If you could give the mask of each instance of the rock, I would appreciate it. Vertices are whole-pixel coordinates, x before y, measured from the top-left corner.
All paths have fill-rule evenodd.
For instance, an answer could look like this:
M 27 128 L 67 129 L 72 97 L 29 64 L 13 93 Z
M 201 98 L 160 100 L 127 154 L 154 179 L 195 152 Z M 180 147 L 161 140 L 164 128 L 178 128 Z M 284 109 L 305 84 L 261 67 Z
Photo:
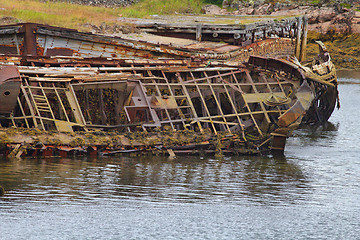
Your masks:
M 309 24 L 321 23 L 325 22 L 330 21 L 337 15 L 335 9 L 331 8 L 319 8 L 321 9 L 316 9 L 308 13 L 308 20 Z
M 227 8 L 232 8 L 238 10 L 242 7 L 243 7 L 243 2 L 239 0 L 223 0 L 222 7 L 226 9 Z
M 20 22 L 19 20 L 13 17 L 9 16 L 3 16 L 5 17 L 1 17 L 0 20 L 0 24 L 3 25 L 14 24 Z
M 201 12 L 205 14 L 207 14 L 218 15 L 222 13 L 222 9 L 216 5 L 206 5 L 202 7 Z
M 271 4 L 265 4 L 263 5 L 262 5 L 257 8 L 255 8 L 254 13 L 254 15 L 263 15 L 270 14 L 273 10 L 273 5 Z
M 94 24 L 88 23 L 86 23 L 82 25 L 83 27 L 91 29 L 91 32 L 94 33 L 99 34 L 103 34 L 114 35 L 122 33 L 122 34 L 137 33 L 139 32 L 139 30 L 131 24 L 127 25 L 126 24 L 122 25 L 115 24 L 113 25 L 108 25 L 105 23 L 103 23 L 98 26 Z
M 327 9 L 321 9 L 319 12 L 318 21 L 320 22 L 324 22 L 331 21 L 336 15 L 336 13 L 334 9 L 330 8 L 325 8 Z
M 3 187 L 1 185 L 0 188 L 0 196 L 4 196 L 5 195 L 5 191 Z
M 232 1 L 230 0 L 223 0 L 222 7 L 225 8 L 229 8 Z
M 230 5 L 231 8 L 235 9 L 239 9 L 243 7 L 242 3 L 240 2 L 242 1 L 234 0 Z
M 308 14 L 310 11 L 311 13 L 311 7 L 307 6 L 301 6 L 297 7 L 291 6 L 286 6 L 279 9 L 274 7 L 274 9 L 272 13 L 270 14 L 273 16 L 284 16 L 282 15 L 291 16 L 296 16 Z
M 250 15 L 254 15 L 255 13 L 255 9 L 251 7 L 247 8 L 244 10 L 246 11 L 245 14 Z
M 253 7 L 256 8 L 260 6 L 264 5 L 265 1 L 263 0 L 255 0 L 253 4 Z
M 353 24 L 352 27 L 352 32 L 355 33 L 360 33 L 360 23 L 356 24 Z
M 353 31 L 353 26 L 357 24 L 353 24 L 354 13 L 352 12 L 344 12 L 346 13 L 336 15 L 331 21 L 332 25 L 334 25 L 339 32 L 346 32 L 350 33 L 355 31 Z

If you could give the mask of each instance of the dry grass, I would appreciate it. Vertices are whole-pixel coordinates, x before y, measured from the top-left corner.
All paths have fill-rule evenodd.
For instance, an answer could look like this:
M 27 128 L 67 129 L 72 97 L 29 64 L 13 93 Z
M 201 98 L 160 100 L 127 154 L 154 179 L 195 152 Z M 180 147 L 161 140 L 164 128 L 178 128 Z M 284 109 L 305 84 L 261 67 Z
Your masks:
M 7 24 L 15 21 L 22 22 L 32 22 L 57 26 L 77 29 L 81 31 L 87 31 L 91 30 L 89 24 L 98 25 L 105 23 L 108 25 L 119 24 L 117 20 L 120 17 L 127 17 L 146 18 L 152 15 L 190 14 L 200 14 L 201 7 L 206 4 L 211 0 L 144 0 L 131 6 L 122 8 L 110 8 L 89 6 L 60 2 L 33 0 L 0 0 L 0 17 L 12 17 L 10 22 L 4 20 L 2 24 Z M 212 23 L 233 24 L 245 24 L 255 22 L 267 17 L 256 16 L 256 18 L 248 17 L 239 19 L 235 21 L 233 17 L 228 20 L 223 19 Z M 282 20 L 285 16 L 277 16 L 272 19 Z
M 115 9 L 98 7 L 87 6 L 58 2 L 42 2 L 34 0 L 0 0 L 0 17 L 10 16 L 15 18 L 22 22 L 33 22 L 58 26 L 63 27 L 76 28 L 81 30 L 84 26 L 85 23 L 100 24 L 103 22 L 108 23 L 114 23 L 119 15 L 119 9 Z
M 165 14 L 186 13 L 200 13 L 200 10 L 203 3 L 202 0 L 145 0 L 132 6 L 124 8 L 110 8 L 89 6 L 60 2 L 45 2 L 37 0 L 0 0 L 0 17 L 13 17 L 19 22 L 32 22 L 70 28 L 74 28 L 80 30 L 89 30 L 86 24 L 88 23 L 96 25 L 103 23 L 111 25 L 117 23 L 117 18 L 122 16 L 125 17 L 147 17 L 151 15 L 157 14 L 161 15 Z
M 121 10 L 121 14 L 125 17 L 132 17 L 141 18 L 146 17 L 152 15 L 163 15 L 179 13 L 186 13 L 199 14 L 201 10 L 202 5 L 204 5 L 204 0 L 144 0 L 132 6 L 125 8 Z

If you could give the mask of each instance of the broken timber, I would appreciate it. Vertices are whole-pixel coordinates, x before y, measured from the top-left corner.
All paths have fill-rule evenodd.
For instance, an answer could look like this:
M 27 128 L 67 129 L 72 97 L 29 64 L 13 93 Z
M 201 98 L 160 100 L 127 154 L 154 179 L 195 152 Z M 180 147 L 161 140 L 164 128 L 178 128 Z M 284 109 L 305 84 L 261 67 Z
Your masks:
M 8 108 L 0 111 L 2 127 L 31 128 L 62 133 L 67 136 L 29 138 L 26 134 L 22 136 L 28 153 L 40 151 L 53 152 L 75 151 L 79 153 L 100 151 L 104 154 L 144 152 L 170 154 L 193 153 L 227 154 L 255 154 L 272 150 L 283 151 L 288 133 L 302 122 L 314 124 L 325 121 L 330 117 L 336 102 L 337 94 L 335 70 L 329 57 L 309 67 L 304 67 L 295 59 L 290 61 L 266 57 L 251 56 L 251 52 L 276 57 L 294 54 L 299 57 L 303 56 L 306 22 L 297 21 L 298 25 L 290 25 L 298 30 L 288 38 L 256 39 L 250 45 L 241 47 L 228 45 L 222 53 L 218 48 L 206 51 L 192 47 L 176 47 L 124 40 L 35 24 L 22 24 L 0 27 L 1 42 L 0 49 L 0 58 L 4 65 L 0 71 L 2 80 L 0 88 L 9 93 L 3 101 L 8 103 Z M 9 135 L 4 149 L 11 149 L 19 144 L 18 139 Z M 98 130 L 112 137 L 95 141 L 94 135 L 100 134 Z M 326 55 L 326 51 L 320 44 L 321 56 Z M 10 91 L 6 85 L 10 83 L 14 86 Z M 168 57 L 172 59 L 161 59 L 157 56 Z M 296 33 L 299 39 L 292 40 Z M 17 66 L 7 66 L 11 63 Z
M 264 39 L 274 37 L 285 37 L 290 38 L 294 37 L 297 31 L 302 28 L 302 18 L 298 17 L 299 18 L 287 18 L 280 20 L 270 20 L 244 24 L 209 24 L 205 22 L 187 23 L 177 22 L 179 23 L 158 22 L 158 19 L 153 20 L 149 19 L 133 22 L 136 27 L 150 33 L 162 36 L 177 37 L 179 38 L 194 39 L 198 41 L 210 41 L 231 43 L 235 45 L 245 46 L 255 42 L 260 39 Z

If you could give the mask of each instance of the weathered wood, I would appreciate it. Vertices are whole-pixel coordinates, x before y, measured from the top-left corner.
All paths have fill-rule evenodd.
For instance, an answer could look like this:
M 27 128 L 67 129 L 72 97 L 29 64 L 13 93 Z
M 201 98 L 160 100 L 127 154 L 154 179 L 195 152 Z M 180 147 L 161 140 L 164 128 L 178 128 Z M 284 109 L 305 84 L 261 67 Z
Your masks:
M 305 15 L 303 18 L 303 29 L 301 41 L 301 45 L 300 56 L 299 61 L 301 62 L 305 60 L 306 58 L 306 53 L 307 37 L 308 23 L 308 19 Z
M 302 25 L 301 17 L 297 17 L 297 21 L 296 36 L 296 42 L 295 53 L 295 57 L 298 59 L 300 59 L 301 53 L 301 37 L 303 33 L 301 30 L 301 23 Z

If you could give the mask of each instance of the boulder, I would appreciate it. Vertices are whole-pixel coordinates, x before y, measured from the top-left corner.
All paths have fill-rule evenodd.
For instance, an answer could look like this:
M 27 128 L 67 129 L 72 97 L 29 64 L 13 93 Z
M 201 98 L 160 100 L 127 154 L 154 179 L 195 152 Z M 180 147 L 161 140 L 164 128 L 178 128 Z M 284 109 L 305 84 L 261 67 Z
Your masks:
M 231 4 L 230 5 L 231 8 L 236 9 L 241 9 L 243 6 L 242 2 L 238 0 L 233 0 Z
M 224 10 L 216 5 L 206 5 L 202 7 L 201 12 L 205 14 L 209 14 L 216 15 L 222 14 L 223 11 L 221 10 Z
M 304 15 L 311 11 L 311 7 L 307 6 L 301 6 L 295 7 L 291 6 L 287 6 L 283 8 L 279 9 L 275 8 L 275 6 L 274 5 L 274 10 L 271 14 L 271 15 L 276 16 L 284 16 L 282 15 L 291 16 L 297 16 Z
M 19 20 L 11 16 L 3 16 L 5 17 L 1 17 L 0 20 L 0 25 L 4 25 L 13 24 L 20 22 Z
M 257 8 L 255 8 L 255 10 L 254 14 L 257 15 L 263 15 L 270 14 L 273 10 L 274 9 L 272 4 L 266 4 L 262 5 Z
M 308 13 L 308 18 L 309 24 L 323 23 L 326 22 L 330 21 L 337 15 L 335 9 L 331 8 L 321 8 L 319 9 L 315 9 Z
M 230 0 L 223 0 L 222 7 L 225 8 L 229 8 L 232 1 Z

